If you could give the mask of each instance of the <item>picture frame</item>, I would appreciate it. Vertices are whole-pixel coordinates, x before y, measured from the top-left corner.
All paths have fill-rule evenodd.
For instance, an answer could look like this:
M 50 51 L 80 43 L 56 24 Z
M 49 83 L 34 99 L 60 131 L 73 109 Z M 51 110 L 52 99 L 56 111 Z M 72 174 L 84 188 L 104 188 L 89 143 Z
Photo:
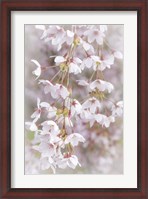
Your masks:
M 114 0 L 101 1 L 97 0 L 89 1 L 78 0 L 74 1 L 63 0 L 51 1 L 45 0 L 41 1 L 35 0 L 28 1 L 20 0 L 2 0 L 1 5 L 1 58 L 1 76 L 0 80 L 1 82 L 0 87 L 1 95 L 1 118 L 0 122 L 1 130 L 0 134 L 1 138 L 0 157 L 0 184 L 1 188 L 0 194 L 1 198 L 18 198 L 22 197 L 27 198 L 105 198 L 119 198 L 121 197 L 127 199 L 144 199 L 148 198 L 148 193 L 147 189 L 148 185 L 148 158 L 147 154 L 148 148 L 147 139 L 148 141 L 147 128 L 147 81 L 147 68 L 148 60 L 147 56 L 148 46 L 147 44 L 148 26 L 147 22 L 148 10 L 147 0 L 132 0 L 128 1 L 124 0 L 112 1 Z M 12 109 L 11 99 L 13 94 L 11 88 L 11 51 L 12 53 L 11 44 L 11 13 L 14 11 L 137 11 L 138 22 L 137 35 L 137 72 L 138 70 L 137 79 L 137 122 L 137 180 L 138 178 L 137 188 L 60 188 L 11 188 L 11 159 L 12 158 L 11 149 L 12 141 L 11 128 L 13 120 L 11 111 Z

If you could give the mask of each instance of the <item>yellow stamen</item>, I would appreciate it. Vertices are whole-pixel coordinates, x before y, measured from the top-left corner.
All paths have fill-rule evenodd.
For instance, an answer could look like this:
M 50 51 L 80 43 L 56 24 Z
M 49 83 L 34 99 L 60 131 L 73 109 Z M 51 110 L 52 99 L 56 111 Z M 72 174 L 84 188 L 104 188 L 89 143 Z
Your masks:
M 80 38 L 76 37 L 78 38 L 75 38 L 73 42 L 74 44 L 74 46 L 76 46 L 80 44 Z
M 60 64 L 60 68 L 62 72 L 67 72 L 68 70 L 68 66 L 65 62 Z
M 95 91 L 90 92 L 90 96 L 93 97 L 94 97 L 100 100 L 104 100 L 105 96 L 105 95 L 101 90 L 100 92 L 97 88 Z

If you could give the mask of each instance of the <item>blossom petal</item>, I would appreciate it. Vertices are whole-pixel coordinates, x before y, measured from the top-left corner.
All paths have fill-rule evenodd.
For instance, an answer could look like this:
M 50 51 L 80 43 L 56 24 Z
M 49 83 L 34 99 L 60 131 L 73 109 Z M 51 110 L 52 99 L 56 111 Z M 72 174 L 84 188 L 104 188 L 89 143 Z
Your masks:
M 91 68 L 91 67 L 93 63 L 92 59 L 89 57 L 85 60 L 85 64 L 87 68 Z
M 38 68 L 31 73 L 37 76 L 36 79 L 38 79 L 41 74 L 41 68 Z
M 42 67 L 41 66 L 37 60 L 32 59 L 31 61 L 38 67 Z
M 60 94 L 63 99 L 67 99 L 65 98 L 69 96 L 69 92 L 66 87 L 65 87 L 61 85 L 60 88 Z
M 65 144 L 71 143 L 72 146 L 77 146 L 79 142 L 83 142 L 84 143 L 85 141 L 84 137 L 81 135 L 77 133 L 73 133 L 73 134 L 68 135 L 66 139 L 65 140 Z
M 97 43 L 100 45 L 104 44 L 103 43 L 103 37 L 98 36 L 96 39 Z
M 95 39 L 94 34 L 90 33 L 88 36 L 88 42 L 90 43 L 94 42 Z
M 96 62 L 100 62 L 100 57 L 98 56 L 94 56 L 94 55 L 90 57 Z
M 100 25 L 100 31 L 103 32 L 107 31 L 107 25 Z
M 113 64 L 114 64 L 114 56 L 112 55 L 107 58 L 108 59 L 106 59 L 102 61 L 106 64 L 105 65 L 109 66 Z
M 40 105 L 41 107 L 48 108 L 50 106 L 49 103 L 45 102 L 41 102 Z
M 88 42 L 83 42 L 83 49 L 84 47 L 85 51 L 88 51 L 90 48 L 90 44 L 86 43 Z
M 40 98 L 37 98 L 37 107 L 39 110 L 40 106 Z
M 38 129 L 35 123 L 33 122 L 28 122 L 24 123 L 26 124 L 26 126 L 30 129 L 28 130 L 35 131 Z
M 54 61 L 57 63 L 61 63 L 65 61 L 65 58 L 62 56 L 57 56 Z
M 43 25 L 35 25 L 35 27 L 36 29 L 45 30 L 45 26 Z
M 73 127 L 73 124 L 69 117 L 65 117 L 65 122 L 66 126 L 71 127 Z
M 75 34 L 71 31 L 67 30 L 67 33 L 68 37 L 73 37 L 74 35 Z
M 77 64 L 73 63 L 70 63 L 69 68 L 69 73 L 72 73 L 77 74 L 81 73 L 81 69 L 80 68 Z
M 123 59 L 123 54 L 119 51 L 115 51 L 114 53 L 114 57 L 118 59 Z
M 89 84 L 87 81 L 83 80 L 75 80 L 79 83 L 77 84 L 83 86 L 88 86 Z
M 40 118 L 40 114 L 39 110 L 36 110 L 31 116 L 31 118 Z

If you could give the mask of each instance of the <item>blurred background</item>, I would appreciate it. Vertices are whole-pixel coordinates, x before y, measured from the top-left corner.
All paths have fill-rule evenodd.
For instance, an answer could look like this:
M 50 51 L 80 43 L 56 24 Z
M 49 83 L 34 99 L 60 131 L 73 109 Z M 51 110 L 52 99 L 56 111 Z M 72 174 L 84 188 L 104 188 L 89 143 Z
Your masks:
M 81 164 L 81 167 L 77 166 L 74 170 L 69 168 L 63 169 L 57 169 L 56 173 L 59 174 L 122 174 L 123 172 L 123 117 L 118 117 L 115 122 L 111 124 L 109 128 L 103 128 L 96 124 L 91 128 L 86 124 L 81 121 L 76 122 L 75 127 L 75 132 L 81 133 L 87 141 L 84 143 L 80 143 L 78 147 L 76 147 L 75 152 Z M 48 96 L 44 94 L 43 89 L 38 83 L 32 73 L 32 71 L 36 69 L 36 67 L 31 61 L 31 59 L 35 59 L 43 66 L 47 67 L 53 65 L 53 59 L 49 59 L 50 56 L 55 55 L 64 55 L 64 49 L 58 52 L 55 48 L 48 43 L 40 39 L 42 32 L 41 30 L 35 28 L 35 25 L 25 25 L 25 121 L 31 121 L 30 115 L 35 111 L 36 105 L 36 100 L 38 96 L 42 101 L 48 102 L 54 100 Z M 40 165 L 39 161 L 40 155 L 37 151 L 33 150 L 32 147 L 36 142 L 34 135 L 34 133 L 29 131 L 25 129 L 25 174 L 53 174 L 52 170 L 50 169 L 44 171 L 40 170 Z M 105 79 L 113 84 L 115 89 L 114 90 L 109 97 L 111 101 L 117 102 L 123 99 L 123 59 L 115 59 L 115 62 L 111 69 L 106 69 L 104 73 Z M 106 33 L 105 32 L 106 37 L 105 38 L 110 47 L 123 53 L 124 35 L 124 25 L 108 25 L 108 29 Z M 84 95 L 86 96 L 85 89 L 73 83 L 75 90 L 74 94 L 76 99 L 82 100 Z M 47 79 L 55 75 L 56 69 L 54 68 L 49 70 L 43 71 L 40 79 Z M 90 76 L 90 71 L 86 70 L 82 75 L 86 77 Z M 71 78 L 81 79 L 81 74 L 76 75 Z M 66 29 L 71 29 L 70 25 L 62 25 Z M 103 46 L 105 50 L 109 47 Z M 79 50 L 77 55 L 79 58 Z

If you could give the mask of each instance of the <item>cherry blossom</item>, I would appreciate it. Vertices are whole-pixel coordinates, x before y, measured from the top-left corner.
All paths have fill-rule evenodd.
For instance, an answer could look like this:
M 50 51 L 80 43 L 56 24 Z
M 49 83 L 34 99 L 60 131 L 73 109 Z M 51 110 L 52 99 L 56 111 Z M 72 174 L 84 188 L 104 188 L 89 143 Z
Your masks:
M 93 66 L 94 62 L 93 58 L 91 57 L 93 56 L 86 56 L 88 57 L 84 58 L 80 67 L 83 71 L 85 68 L 91 68 Z
M 64 169 L 67 167 L 69 167 L 73 169 L 75 169 L 77 165 L 81 166 L 81 165 L 78 160 L 78 158 L 74 155 L 65 154 L 64 160 L 63 158 L 62 160 L 58 162 L 58 167 Z
M 46 102 L 41 102 L 40 104 L 40 100 L 41 99 L 37 98 L 37 108 L 35 112 L 31 115 L 31 118 L 36 118 L 38 120 L 40 118 L 41 114 L 42 108 L 49 108 L 49 104 Z
M 107 31 L 108 27 L 107 29 L 107 25 L 100 25 L 100 31 L 103 32 Z
M 77 74 L 81 73 L 80 64 L 83 62 L 78 58 L 74 57 L 70 63 L 69 66 L 69 73 L 72 73 L 76 75 Z
M 73 43 L 74 37 L 74 32 L 70 31 L 71 30 L 67 30 L 63 41 L 67 43 L 69 45 L 71 45 Z
M 101 125 L 106 127 L 107 128 L 111 125 L 109 124 L 115 121 L 115 118 L 112 116 L 107 117 L 106 115 L 98 114 L 95 116 L 96 121 L 101 124 Z
M 65 117 L 65 125 L 68 127 L 73 127 L 73 123 L 70 118 L 71 117 Z
M 77 80 L 78 84 L 82 86 L 89 86 L 89 83 L 85 80 Z
M 110 68 L 112 67 L 110 66 L 114 64 L 114 56 L 112 55 L 108 56 L 107 58 L 103 59 L 102 59 L 98 56 L 91 56 L 94 62 L 93 64 L 93 68 L 95 71 L 98 70 L 103 71 L 107 68 L 111 69 Z
M 94 124 L 95 120 L 93 114 L 94 113 L 91 113 L 89 109 L 83 109 L 81 113 L 80 114 L 80 118 L 84 120 L 82 121 L 90 122 L 90 120 L 92 124 L 93 122 L 92 126 Z
M 116 130 L 115 125 L 119 126 L 118 121 L 122 121 L 123 107 L 123 101 L 119 101 L 121 94 L 117 86 L 120 79 L 117 75 L 122 68 L 117 65 L 123 62 L 122 48 L 110 47 L 110 25 L 101 25 L 35 25 L 35 30 L 41 33 L 42 50 L 35 57 L 40 57 L 41 63 L 49 63 L 50 67 L 46 68 L 46 73 L 41 73 L 43 68 L 37 60 L 30 59 L 37 68 L 32 72 L 39 85 L 34 87 L 37 92 L 33 95 L 31 91 L 29 95 L 31 99 L 37 99 L 37 103 L 36 108 L 31 115 L 31 120 L 25 122 L 26 128 L 26 146 L 29 142 L 30 152 L 35 154 L 33 159 L 36 163 L 32 163 L 36 169 L 31 171 L 38 174 L 47 173 L 62 173 L 62 169 L 71 172 L 76 172 L 77 166 L 81 167 L 79 162 L 84 162 L 82 168 L 82 172 L 87 173 L 87 166 L 91 168 L 92 173 L 98 172 L 107 173 L 113 163 L 112 159 L 116 155 L 117 149 L 115 145 L 122 138 L 121 128 Z M 27 138 L 31 131 L 32 135 L 31 140 Z M 26 173 L 32 173 L 28 168 Z M 29 166 L 29 160 L 26 157 Z M 75 171 L 70 170 L 75 168 Z M 94 151 L 94 145 L 96 148 Z
M 59 134 L 59 128 L 55 122 L 51 120 L 47 120 L 49 121 L 43 121 L 45 122 L 41 123 L 42 129 L 43 130 L 42 134 L 49 134 L 49 132 L 53 134 L 57 134 L 55 135 Z
M 56 116 L 57 110 L 57 108 L 53 106 L 49 106 L 47 110 L 48 114 L 47 116 L 48 118 L 52 118 Z
M 45 25 L 35 25 L 35 28 L 38 29 L 42 30 L 43 32 L 41 37 L 39 38 L 41 39 L 45 38 L 47 35 L 47 33 Z
M 64 31 L 63 35 L 62 33 L 62 38 L 58 44 L 57 52 L 58 51 L 60 51 L 62 47 L 65 43 L 70 46 L 73 42 L 74 40 L 74 33 L 72 31 L 68 30 L 66 31 Z
M 73 133 L 73 134 L 68 135 L 65 140 L 65 144 L 69 144 L 70 143 L 73 147 L 78 145 L 79 142 L 83 142 L 84 144 L 85 140 L 84 137 L 81 135 L 77 133 Z
M 114 105 L 113 103 L 112 110 L 112 115 L 116 117 L 117 116 L 121 116 L 123 112 L 123 101 L 120 101 L 118 102 Z
M 109 94 L 110 93 L 111 93 L 114 88 L 114 86 L 109 82 L 107 82 L 103 80 L 98 79 L 94 81 L 90 84 L 90 89 L 93 90 L 97 88 L 98 89 L 100 90 L 98 91 L 103 91 L 107 90 Z
M 88 26 L 86 25 L 77 25 L 75 26 L 76 25 L 73 26 L 76 30 L 77 35 L 81 37 L 84 36 L 84 32 L 88 30 Z
M 123 56 L 121 52 L 119 51 L 115 51 L 113 54 L 115 58 L 119 59 L 123 59 Z
M 54 62 L 59 64 L 65 62 L 67 60 L 62 56 L 57 56 L 54 61 L 56 61 Z
M 41 84 L 45 85 L 44 90 L 45 95 L 46 94 L 52 91 L 53 89 L 54 91 L 54 86 L 53 85 L 50 81 L 46 80 L 39 80 L 39 84 L 43 83 Z
M 58 84 L 58 83 L 54 85 L 49 81 L 47 80 L 40 80 L 39 84 L 40 83 L 43 83 L 45 85 L 44 90 L 45 94 L 50 93 L 53 98 L 56 99 L 60 97 L 62 97 L 64 99 L 69 96 L 69 92 L 66 87 L 61 84 Z
M 37 125 L 36 124 L 36 117 L 35 120 L 34 120 L 31 122 L 25 122 L 26 127 L 31 131 L 37 131 L 38 129 Z
M 65 33 L 63 29 L 64 28 L 62 28 L 58 26 L 56 26 L 56 34 L 54 34 L 54 37 L 52 39 L 52 45 L 59 45 L 62 41 L 64 37 Z
M 86 36 L 87 36 L 89 44 L 90 43 L 91 43 L 95 41 L 100 45 L 104 44 L 103 43 L 103 40 L 105 36 L 104 31 L 103 31 L 96 29 L 89 29 L 91 30 L 87 30 L 84 34 Z
M 31 61 L 38 67 L 32 72 L 36 77 L 37 80 L 40 76 L 41 74 L 41 66 L 37 60 L 32 59 Z
M 62 28 L 59 26 L 48 26 L 50 27 L 46 29 L 46 28 L 43 29 L 43 33 L 41 37 L 41 39 L 43 39 L 47 42 L 51 41 L 52 43 L 52 45 L 56 45 L 60 43 L 61 42 L 63 37 L 64 37 L 64 32 L 63 28 Z
M 91 98 L 90 98 L 83 103 L 82 106 L 83 109 L 87 109 L 88 111 L 88 108 L 91 113 L 95 113 L 97 109 L 101 107 L 101 103 L 94 97 L 93 97 Z
M 67 99 L 65 98 L 69 96 L 69 92 L 67 88 L 61 84 L 56 84 L 54 88 L 55 88 L 55 91 L 51 91 L 53 92 L 51 94 L 53 98 L 58 98 L 59 96 L 63 98 L 63 99 Z
M 55 146 L 49 143 L 45 142 L 42 142 L 38 145 L 36 145 L 32 147 L 35 150 L 41 153 L 40 162 L 40 166 L 41 170 L 45 170 L 49 168 L 51 168 L 53 172 L 54 173 L 55 173 L 55 169 L 54 156 L 56 152 L 56 150 Z
M 50 168 L 52 169 L 53 173 L 55 173 L 55 167 L 52 165 L 53 161 L 52 159 L 46 157 L 44 158 L 40 158 L 40 169 L 42 170 L 46 170 Z
M 70 110 L 71 116 L 74 116 L 76 114 L 80 114 L 82 110 L 82 106 L 78 100 L 74 99 L 71 101 Z
M 56 117 L 57 122 L 60 124 L 60 123 L 64 123 L 64 126 L 71 127 L 73 127 L 73 124 L 71 120 L 70 110 L 69 110 L 66 108 L 62 109 L 57 110 Z
M 94 53 L 94 49 L 92 45 L 85 41 L 84 40 L 80 40 L 80 42 L 82 45 L 84 49 L 87 53 Z
M 35 28 L 42 30 L 45 30 L 45 28 L 46 30 L 45 25 L 35 25 Z
M 76 112 L 77 114 L 81 113 L 82 107 L 79 101 L 75 99 L 72 101 L 71 110 L 73 116 Z
M 82 80 L 77 80 L 78 84 L 82 86 L 87 86 L 89 90 L 90 91 L 94 91 L 92 90 L 98 89 L 98 90 L 103 92 L 103 91 L 107 90 L 109 94 L 110 93 L 111 93 L 114 88 L 114 87 L 111 83 L 100 79 L 96 79 L 96 80 L 90 83 L 86 82 L 88 81 Z
M 79 58 L 75 57 L 74 57 L 69 61 L 65 59 L 65 58 L 61 56 L 57 56 L 54 61 L 55 61 L 58 66 L 59 64 L 59 68 L 60 67 L 62 71 L 67 71 L 65 72 L 69 71 L 67 72 L 75 74 L 81 73 L 80 65 L 82 62 Z
M 38 145 L 36 145 L 32 147 L 34 149 L 40 152 L 41 154 L 41 156 L 42 158 L 47 157 L 51 159 L 51 158 L 55 153 L 55 146 L 49 143 L 45 142 L 42 142 Z

